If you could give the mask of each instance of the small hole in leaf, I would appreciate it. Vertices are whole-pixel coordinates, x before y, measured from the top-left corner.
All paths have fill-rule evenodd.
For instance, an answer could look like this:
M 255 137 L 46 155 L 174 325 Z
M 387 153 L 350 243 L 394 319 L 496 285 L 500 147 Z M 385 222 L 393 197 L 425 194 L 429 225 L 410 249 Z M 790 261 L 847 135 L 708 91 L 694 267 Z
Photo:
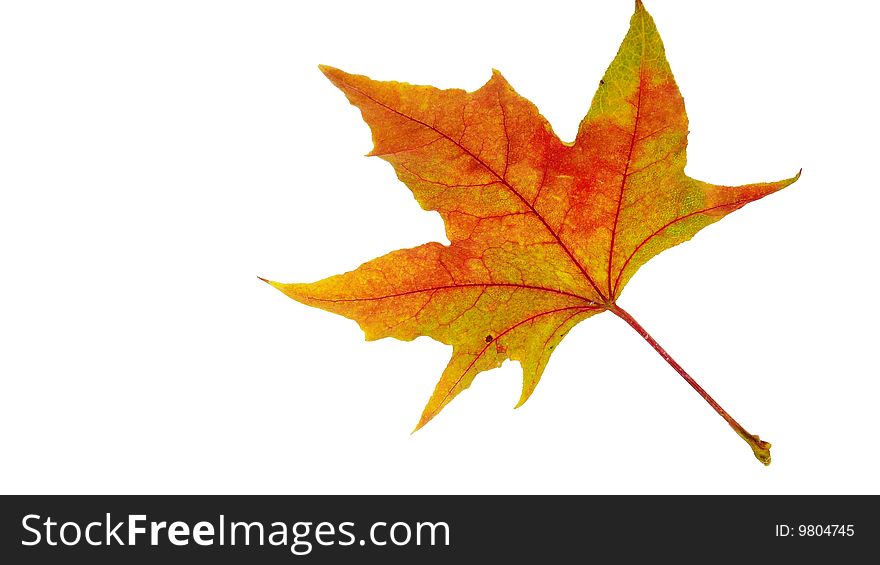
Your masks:
M 491 335 L 487 335 L 485 339 L 486 344 L 487 343 L 490 343 L 492 341 L 493 337 Z

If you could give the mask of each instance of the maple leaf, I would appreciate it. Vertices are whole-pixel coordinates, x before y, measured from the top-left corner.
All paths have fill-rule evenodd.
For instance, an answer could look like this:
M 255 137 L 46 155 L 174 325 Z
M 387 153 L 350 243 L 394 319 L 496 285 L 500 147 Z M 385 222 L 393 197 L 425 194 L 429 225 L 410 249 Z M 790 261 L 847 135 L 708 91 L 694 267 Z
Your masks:
M 368 340 L 392 337 L 407 341 L 423 335 L 454 347 L 452 356 L 423 412 L 416 430 L 433 418 L 481 372 L 500 366 L 507 359 L 520 361 L 524 380 L 518 406 L 531 396 L 555 347 L 574 324 L 607 310 L 623 319 L 654 347 L 749 444 L 759 461 L 770 464 L 770 444 L 748 433 L 713 400 L 616 301 L 629 279 L 651 256 L 689 239 L 704 227 L 747 204 L 793 183 L 798 178 L 733 187 L 714 185 L 687 177 L 685 170 L 688 125 L 683 100 L 667 62 L 660 37 L 650 15 L 638 0 L 628 33 L 602 80 L 573 143 L 562 143 L 533 104 L 517 94 L 498 71 L 476 92 L 378 81 L 325 66 L 319 68 L 361 112 L 372 131 L 375 155 L 389 162 L 423 208 L 440 212 L 451 245 L 432 243 L 393 252 L 364 264 L 354 271 L 309 284 L 270 283 L 294 300 L 357 320 Z

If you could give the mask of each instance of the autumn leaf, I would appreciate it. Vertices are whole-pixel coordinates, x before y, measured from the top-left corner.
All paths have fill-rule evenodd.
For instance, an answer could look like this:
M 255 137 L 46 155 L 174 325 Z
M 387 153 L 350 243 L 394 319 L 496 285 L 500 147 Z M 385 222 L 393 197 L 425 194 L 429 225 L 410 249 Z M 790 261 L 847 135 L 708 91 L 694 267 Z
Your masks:
M 429 243 L 376 258 L 351 272 L 308 284 L 270 283 L 294 300 L 357 320 L 368 340 L 392 337 L 407 341 L 423 335 L 453 347 L 452 356 L 422 414 L 416 430 L 432 419 L 481 372 L 500 366 L 507 359 L 519 361 L 524 374 L 519 406 L 531 396 L 552 353 L 569 330 L 584 319 L 608 311 L 623 319 L 650 343 L 732 426 L 764 464 L 770 464 L 770 444 L 748 433 L 715 402 L 616 301 L 633 274 L 653 256 L 692 237 L 698 231 L 748 203 L 788 186 L 798 178 L 733 187 L 697 181 L 685 175 L 688 123 L 683 100 L 667 62 L 660 37 L 650 15 L 638 0 L 628 33 L 602 80 L 573 143 L 563 143 L 534 105 L 516 93 L 498 71 L 476 92 L 378 81 L 325 66 L 319 68 L 361 112 L 373 132 L 373 154 L 389 162 L 423 208 L 441 214 L 450 244 Z

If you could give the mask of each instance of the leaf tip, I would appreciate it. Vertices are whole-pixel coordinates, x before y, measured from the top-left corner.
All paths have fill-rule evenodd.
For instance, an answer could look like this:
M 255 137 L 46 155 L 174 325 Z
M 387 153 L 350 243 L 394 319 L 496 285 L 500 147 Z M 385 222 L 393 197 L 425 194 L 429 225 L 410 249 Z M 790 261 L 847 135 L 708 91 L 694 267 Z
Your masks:
M 515 410 L 523 406 L 530 397 L 535 387 L 533 386 L 523 386 L 522 392 L 520 397 L 517 403 L 514 407 Z
M 414 434 L 420 430 L 424 425 L 428 423 L 433 416 L 427 416 L 424 412 L 419 421 L 413 429 L 410 434 L 410 435 Z
M 635 0 L 635 11 L 637 12 L 643 10 L 644 10 L 644 6 L 641 0 Z
M 282 290 L 283 283 L 275 282 L 277 281 L 272 281 L 262 277 L 258 276 L 257 277 L 258 279 L 270 285 L 279 290 Z
M 321 72 L 332 82 L 338 86 L 338 82 L 347 74 L 339 69 L 328 65 L 320 64 L 319 63 L 318 67 Z
M 499 70 L 493 67 L 491 71 L 491 76 L 489 80 L 486 84 L 491 87 L 496 88 L 509 88 L 509 83 Z
M 801 168 L 794 176 L 779 182 L 776 184 L 780 184 L 779 189 L 789 186 L 793 184 L 798 181 L 802 173 L 803 169 Z
M 429 422 L 441 411 L 444 405 L 436 407 L 434 403 L 434 399 L 432 398 L 425 407 L 416 426 L 411 433 L 415 433 L 425 426 Z

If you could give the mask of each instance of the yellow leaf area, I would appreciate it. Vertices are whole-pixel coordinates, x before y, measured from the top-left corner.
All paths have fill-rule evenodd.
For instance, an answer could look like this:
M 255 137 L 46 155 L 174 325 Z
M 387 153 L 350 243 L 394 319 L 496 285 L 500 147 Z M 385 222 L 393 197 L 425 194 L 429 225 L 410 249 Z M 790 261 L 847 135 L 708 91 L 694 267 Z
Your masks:
M 500 366 L 505 359 L 519 360 L 524 373 L 520 404 L 531 396 L 554 349 L 573 326 L 592 315 L 611 309 L 625 284 L 640 266 L 658 253 L 691 238 L 696 232 L 746 204 L 791 184 L 795 179 L 733 187 L 713 185 L 687 177 L 684 173 L 688 127 L 683 100 L 672 75 L 654 21 L 639 2 L 628 33 L 602 81 L 573 144 L 562 143 L 532 103 L 517 94 L 497 70 L 477 92 L 377 81 L 322 65 L 321 70 L 361 112 L 372 131 L 374 147 L 371 153 L 389 162 L 423 208 L 440 212 L 451 245 L 432 243 L 390 253 L 349 272 L 309 284 L 270 283 L 294 300 L 357 320 L 369 340 L 390 337 L 406 340 L 425 335 L 453 347 L 452 357 L 423 412 L 417 429 L 433 418 L 481 372 Z

